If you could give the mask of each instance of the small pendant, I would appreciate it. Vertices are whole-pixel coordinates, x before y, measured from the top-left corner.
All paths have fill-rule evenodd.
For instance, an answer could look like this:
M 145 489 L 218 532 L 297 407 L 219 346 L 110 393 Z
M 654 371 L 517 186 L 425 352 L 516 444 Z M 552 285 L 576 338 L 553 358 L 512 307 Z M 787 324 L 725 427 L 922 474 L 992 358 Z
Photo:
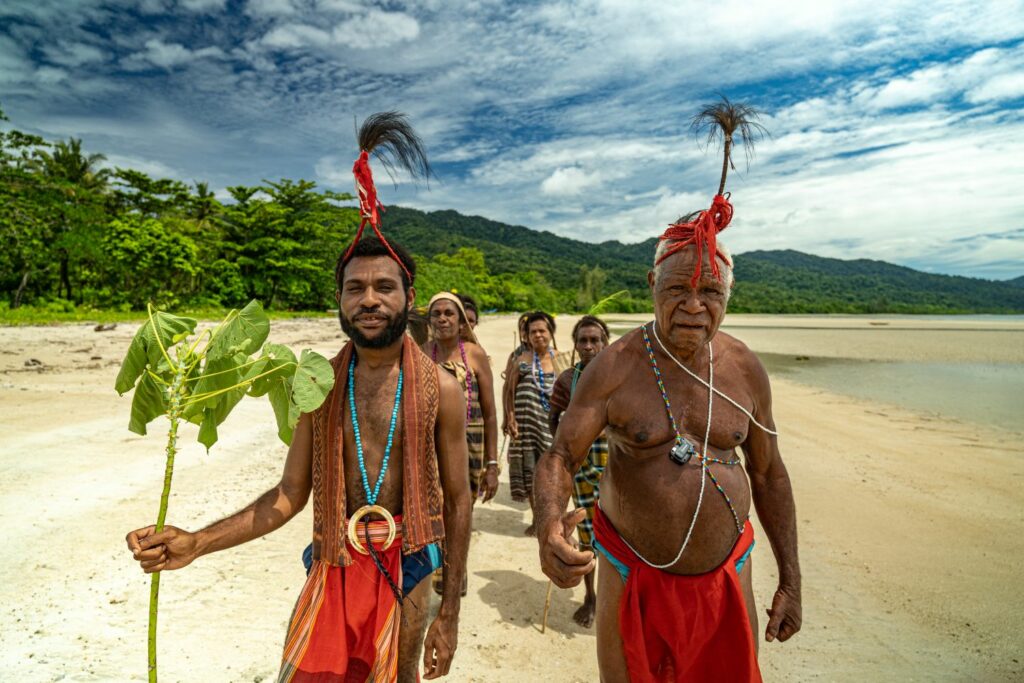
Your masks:
M 388 525 L 388 536 L 382 550 L 386 550 L 391 546 L 395 539 L 397 530 L 395 520 L 389 511 L 382 507 L 377 505 L 364 505 L 357 510 L 349 520 L 347 528 L 347 532 L 348 540 L 357 551 L 365 555 L 370 553 L 359 540 L 357 526 L 359 521 L 368 514 L 375 513 L 380 515 L 384 518 Z
M 696 452 L 695 447 L 686 439 L 680 438 L 674 447 L 670 450 L 669 456 L 672 461 L 680 465 L 685 465 L 693 456 Z

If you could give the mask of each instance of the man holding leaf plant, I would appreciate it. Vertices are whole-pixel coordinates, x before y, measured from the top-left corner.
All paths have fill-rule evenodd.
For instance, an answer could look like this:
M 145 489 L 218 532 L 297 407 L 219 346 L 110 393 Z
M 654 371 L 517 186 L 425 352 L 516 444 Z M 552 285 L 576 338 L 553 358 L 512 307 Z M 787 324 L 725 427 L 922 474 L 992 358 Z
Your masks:
M 182 568 L 201 556 L 253 540 L 281 527 L 304 507 L 312 494 L 314 507 L 313 543 L 308 555 L 308 577 L 290 620 L 279 681 L 416 681 L 419 645 L 425 642 L 424 671 L 427 680 L 447 675 L 456 648 L 460 593 L 468 548 L 471 505 L 468 481 L 464 398 L 456 379 L 441 372 L 404 332 L 415 301 L 415 263 L 400 245 L 389 243 L 379 231 L 378 205 L 368 162 L 370 152 L 386 163 L 395 160 L 415 175 L 430 174 L 419 140 L 403 115 L 392 112 L 370 116 L 359 130 L 361 154 L 354 167 L 363 221 L 354 241 L 337 262 L 336 277 L 340 324 L 350 340 L 332 360 L 335 384 L 320 407 L 299 417 L 280 482 L 244 509 L 193 534 L 168 525 L 158 534 L 152 526 L 129 532 L 128 546 L 146 573 Z M 439 562 L 444 544 L 443 594 L 439 612 L 423 639 L 428 603 L 428 582 L 422 581 Z M 359 240 L 368 222 L 377 236 Z

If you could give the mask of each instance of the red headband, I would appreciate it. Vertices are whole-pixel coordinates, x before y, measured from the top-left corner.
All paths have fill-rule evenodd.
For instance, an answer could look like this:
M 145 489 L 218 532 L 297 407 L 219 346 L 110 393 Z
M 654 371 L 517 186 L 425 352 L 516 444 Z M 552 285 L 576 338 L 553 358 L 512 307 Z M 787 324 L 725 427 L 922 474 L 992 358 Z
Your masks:
M 726 254 L 719 250 L 717 244 L 717 234 L 726 228 L 732 219 L 733 208 L 730 202 L 722 195 L 716 195 L 709 210 L 701 211 L 697 217 L 690 222 L 671 224 L 658 241 L 674 241 L 656 261 L 656 266 L 672 255 L 691 245 L 697 246 L 697 260 L 690 286 L 696 287 L 701 275 L 704 246 L 708 249 L 711 271 L 716 279 L 721 279 L 715 256 L 719 256 L 731 266 L 731 261 Z
M 353 174 L 355 178 L 355 185 L 359 200 L 361 220 L 357 233 L 351 245 L 344 255 L 343 261 L 347 262 L 352 252 L 362 236 L 365 225 L 369 223 L 376 235 L 387 249 L 390 255 L 402 269 L 411 283 L 413 279 L 411 274 L 383 235 L 379 227 L 380 223 L 380 217 L 378 211 L 382 212 L 386 209 L 379 201 L 369 162 L 369 153 L 363 149 L 353 166 Z

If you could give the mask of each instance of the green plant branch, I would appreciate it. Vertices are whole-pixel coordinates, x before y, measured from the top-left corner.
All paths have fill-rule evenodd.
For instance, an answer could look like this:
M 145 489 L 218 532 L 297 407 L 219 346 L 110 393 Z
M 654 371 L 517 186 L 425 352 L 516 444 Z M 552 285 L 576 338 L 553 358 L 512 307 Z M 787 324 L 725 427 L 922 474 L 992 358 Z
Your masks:
M 181 400 L 185 370 L 180 366 L 171 366 L 176 368 L 169 392 L 168 417 L 170 421 L 166 450 L 166 460 L 164 481 L 155 529 L 155 533 L 159 533 L 163 530 L 166 518 L 175 457 L 177 450 L 177 432 L 181 417 Z M 157 683 L 157 627 L 160 572 L 155 572 L 151 578 L 151 585 L 149 609 L 148 642 L 148 679 L 150 683 Z
M 181 406 L 188 407 L 196 403 L 221 394 L 226 393 L 245 386 L 250 385 L 256 380 L 274 373 L 291 365 L 295 365 L 297 368 L 297 363 L 289 361 L 270 370 L 243 381 L 230 387 L 214 391 L 191 395 Z
M 152 303 L 147 303 L 147 311 L 149 322 L 153 331 L 154 337 L 165 359 L 168 363 L 170 369 L 177 371 L 179 369 L 170 358 L 160 339 L 158 330 L 157 330 L 153 316 Z
M 263 357 L 259 357 L 238 366 L 225 370 L 207 374 L 203 374 L 187 378 L 183 381 L 188 382 L 198 381 L 198 380 L 237 371 L 252 365 L 264 359 Z

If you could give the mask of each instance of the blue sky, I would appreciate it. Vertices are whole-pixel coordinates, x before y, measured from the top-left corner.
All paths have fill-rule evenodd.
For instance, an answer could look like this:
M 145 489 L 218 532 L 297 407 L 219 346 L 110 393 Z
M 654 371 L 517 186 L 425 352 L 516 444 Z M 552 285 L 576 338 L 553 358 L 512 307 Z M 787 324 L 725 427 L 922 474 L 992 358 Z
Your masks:
M 722 237 L 734 251 L 790 248 L 838 258 L 877 258 L 929 271 L 997 278 L 1024 275 L 1024 1 L 952 2 L 941 0 L 798 2 L 591 0 L 546 3 L 475 0 L 369 3 L 352 0 L 141 0 L 121 3 L 79 0 L 4 0 L 0 5 L 0 102 L 15 126 L 54 138 L 75 136 L 116 164 L 185 180 L 208 180 L 215 189 L 283 177 L 312 179 L 328 189 L 349 190 L 354 156 L 353 118 L 388 109 L 405 110 L 423 135 L 439 178 L 427 188 L 400 181 L 396 190 L 379 170 L 382 200 L 430 210 L 449 208 L 590 241 L 637 241 L 659 234 L 676 216 L 708 205 L 721 168 L 717 149 L 704 150 L 687 129 L 691 115 L 719 92 L 760 107 L 773 137 L 760 144 L 750 167 L 729 176 L 737 217 Z

